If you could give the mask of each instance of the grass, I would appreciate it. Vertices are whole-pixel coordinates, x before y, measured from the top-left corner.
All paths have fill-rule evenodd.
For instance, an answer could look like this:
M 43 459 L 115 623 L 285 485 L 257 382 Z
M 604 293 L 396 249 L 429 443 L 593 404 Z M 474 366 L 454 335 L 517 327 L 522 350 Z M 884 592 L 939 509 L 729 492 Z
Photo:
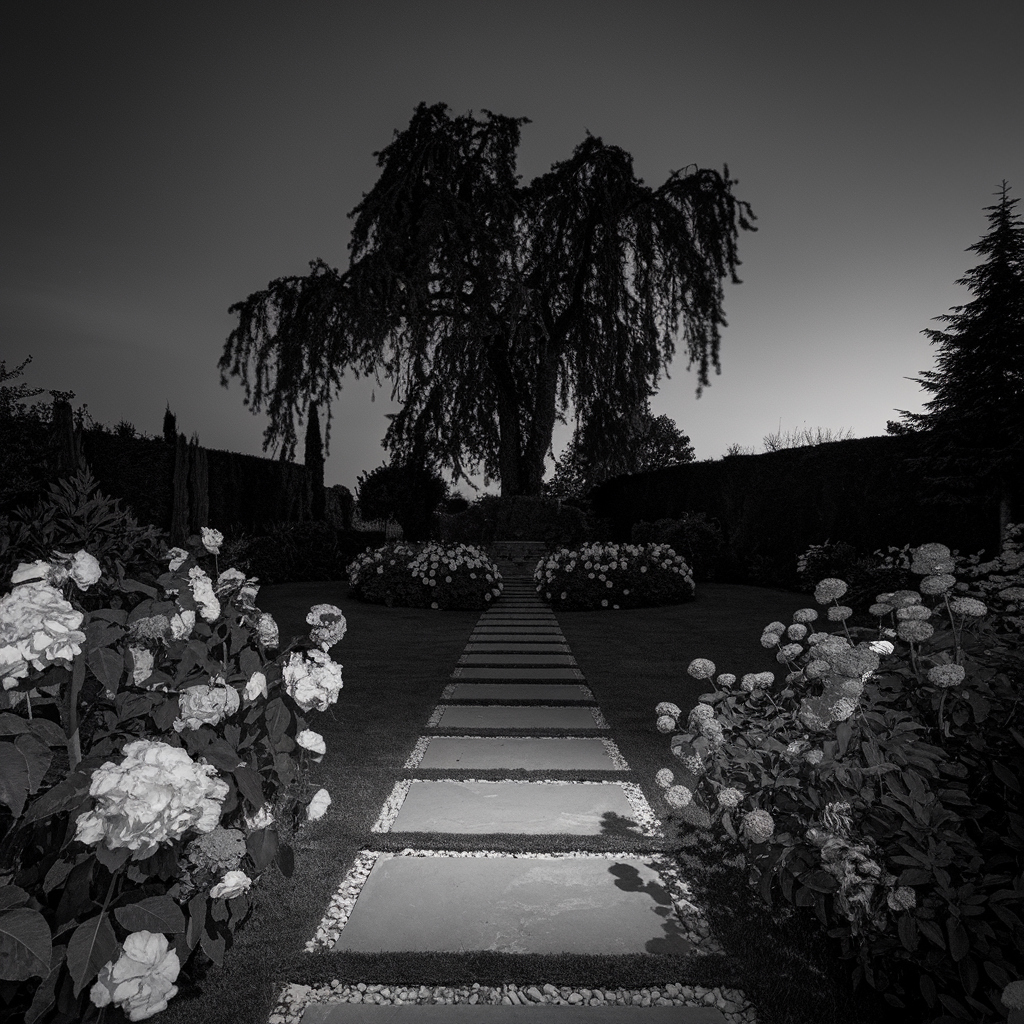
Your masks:
M 283 983 L 321 984 L 327 981 L 444 985 L 550 981 L 555 984 L 634 988 L 663 981 L 741 988 L 758 1009 L 761 1024 L 876 1024 L 892 1013 L 870 989 L 851 993 L 848 965 L 831 958 L 819 931 L 802 916 L 785 921 L 764 907 L 720 847 L 688 830 L 670 831 L 669 843 L 625 837 L 613 824 L 588 849 L 674 849 L 727 955 L 700 958 L 644 957 L 629 958 L 416 954 L 388 957 L 363 954 L 308 954 L 303 949 L 360 848 L 445 847 L 445 836 L 373 835 L 369 831 L 441 694 L 480 614 L 473 611 L 439 611 L 366 605 L 349 598 L 347 582 L 275 585 L 262 588 L 257 603 L 277 618 L 283 640 L 307 632 L 304 616 L 312 603 L 330 602 L 344 609 L 349 633 L 331 653 L 344 666 L 345 685 L 337 704 L 309 723 L 326 738 L 328 755 L 311 773 L 311 786 L 328 788 L 334 801 L 325 818 L 305 826 L 295 839 L 296 869 L 290 879 L 271 868 L 254 891 L 254 912 L 220 966 L 195 979 L 179 978 L 180 993 L 160 1016 L 162 1024 L 256 1024 L 267 1019 Z M 812 596 L 743 585 L 699 584 L 694 602 L 662 608 L 562 613 L 558 622 L 611 728 L 611 733 L 656 814 L 666 810 L 653 779 L 659 767 L 673 767 L 667 737 L 654 730 L 654 705 L 666 699 L 687 710 L 707 687 L 684 671 L 693 657 L 711 658 L 720 673 L 780 670 L 774 656 L 759 645 L 760 630 L 772 620 L 789 622 L 795 609 L 814 605 Z M 579 849 L 581 841 L 568 837 L 450 836 L 462 849 Z M 577 778 L 608 778 L 600 773 L 573 773 Z

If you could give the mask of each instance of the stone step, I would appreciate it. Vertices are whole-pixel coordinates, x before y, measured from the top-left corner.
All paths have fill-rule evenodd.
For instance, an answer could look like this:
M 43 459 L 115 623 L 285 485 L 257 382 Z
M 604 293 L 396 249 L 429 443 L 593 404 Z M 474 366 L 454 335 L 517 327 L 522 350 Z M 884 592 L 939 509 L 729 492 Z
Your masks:
M 587 770 L 628 771 L 612 754 L 618 751 L 614 744 L 599 737 L 509 737 L 431 736 L 422 738 L 427 741 L 422 757 L 410 764 L 409 768 L 440 769 L 464 769 Z
M 446 1024 L 451 1021 L 455 1024 L 726 1024 L 726 1017 L 716 1007 L 684 1006 L 594 1006 L 530 1005 L 514 1006 L 469 1004 L 392 1005 L 337 1003 L 308 1004 L 301 1019 L 301 1024 Z
M 519 668 L 515 667 L 499 668 L 460 668 L 453 670 L 451 678 L 462 681 L 481 680 L 498 680 L 509 681 L 533 679 L 538 680 L 583 680 L 584 676 L 578 668 Z
M 498 642 L 476 643 L 471 642 L 465 648 L 466 654 L 491 654 L 501 652 L 511 654 L 566 654 L 570 651 L 567 643 L 523 642 Z
M 499 833 L 601 835 L 605 830 L 602 825 L 608 815 L 630 819 L 639 834 L 643 834 L 622 785 L 618 783 L 588 783 L 429 781 L 414 780 L 387 831 L 402 832 L 481 834 Z
M 498 701 L 506 699 L 543 700 L 593 700 L 593 695 L 588 686 L 579 684 L 505 683 L 460 683 L 448 685 L 442 693 L 442 700 L 485 700 Z
M 521 706 L 474 706 L 442 705 L 435 709 L 429 723 L 431 727 L 442 728 L 489 729 L 535 729 L 539 728 L 562 729 L 591 729 L 608 727 L 598 709 L 589 707 Z
M 563 635 L 559 632 L 540 633 L 530 632 L 503 632 L 492 632 L 473 633 L 467 646 L 485 643 L 489 645 L 496 644 L 515 645 L 524 644 L 544 644 L 560 646 L 567 646 Z
M 485 950 L 512 953 L 623 955 L 633 953 L 661 953 L 685 956 L 694 948 L 672 910 L 672 895 L 645 857 L 594 856 L 408 856 L 380 854 L 369 873 L 332 950 L 371 952 L 459 952 Z
M 512 653 L 503 654 L 495 653 L 467 653 L 459 657 L 459 665 L 512 665 L 527 666 L 550 665 L 576 665 L 574 657 L 570 654 L 540 653 L 542 654 Z

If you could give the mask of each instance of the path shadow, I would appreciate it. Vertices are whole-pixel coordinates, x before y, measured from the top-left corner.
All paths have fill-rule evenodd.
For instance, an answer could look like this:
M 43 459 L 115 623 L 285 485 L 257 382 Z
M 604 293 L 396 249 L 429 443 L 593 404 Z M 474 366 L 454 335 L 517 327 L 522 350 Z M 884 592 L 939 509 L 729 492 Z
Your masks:
M 664 886 L 654 882 L 644 882 L 636 868 L 629 864 L 615 863 L 608 870 L 616 879 L 615 885 L 623 891 L 645 893 L 656 905 L 654 912 L 661 920 L 662 937 L 648 940 L 645 944 L 645 951 L 655 954 L 684 955 L 693 950 L 693 945 L 688 939 L 677 917 L 671 896 Z

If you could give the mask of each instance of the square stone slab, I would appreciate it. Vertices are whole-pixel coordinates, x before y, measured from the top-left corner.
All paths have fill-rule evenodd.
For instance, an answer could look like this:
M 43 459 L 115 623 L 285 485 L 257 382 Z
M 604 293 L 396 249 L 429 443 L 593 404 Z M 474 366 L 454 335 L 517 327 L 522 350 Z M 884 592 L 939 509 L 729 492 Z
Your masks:
M 613 771 L 618 770 L 604 742 L 598 737 L 450 737 L 432 736 L 418 767 L 428 769 L 507 769 L 518 768 L 528 770 L 572 769 Z
M 508 681 L 529 679 L 542 680 L 581 680 L 585 678 L 578 668 L 540 668 L 518 667 L 494 668 L 458 667 L 452 673 L 451 678 L 462 680 L 504 680 Z
M 560 633 L 527 633 L 472 633 L 467 649 L 474 644 L 526 644 L 553 644 L 567 647 L 564 636 Z
M 590 729 L 607 727 L 599 726 L 591 709 L 586 707 L 473 706 L 453 706 L 443 706 L 443 712 L 437 726 L 443 728 L 465 728 L 470 729 L 493 728 L 549 728 L 566 729 L 581 728 Z
M 603 815 L 610 813 L 635 821 L 634 812 L 621 786 L 616 783 L 587 784 L 524 782 L 413 781 L 390 831 L 403 832 L 435 832 L 477 834 L 496 833 L 601 835 Z
M 478 623 L 474 628 L 473 636 L 484 635 L 491 633 L 508 634 L 517 633 L 529 634 L 562 635 L 560 627 L 557 623 L 511 623 Z
M 445 699 L 461 700 L 474 699 L 500 700 L 504 699 L 547 700 L 569 700 L 592 699 L 589 689 L 579 684 L 507 683 L 460 683 L 451 685 L 451 693 L 445 692 Z
M 544 1005 L 540 1004 L 520 1005 L 445 1004 L 399 1005 L 329 1002 L 308 1004 L 301 1018 L 301 1024 L 448 1024 L 451 1020 L 458 1024 L 726 1024 L 726 1017 L 716 1007 L 694 1006 L 655 1006 L 647 1007 L 610 1005 L 588 1006 Z
M 386 952 L 493 950 L 510 953 L 570 953 L 593 954 L 666 953 L 684 955 L 691 951 L 670 896 L 657 871 L 640 857 L 508 857 L 381 856 L 375 861 L 333 949 L 337 951 Z
M 563 643 L 527 642 L 508 641 L 504 642 L 468 643 L 465 649 L 466 654 L 478 654 L 500 652 L 505 652 L 515 654 L 542 654 L 546 653 L 557 654 L 568 654 L 569 648 L 567 644 Z
M 474 654 L 460 655 L 459 664 L 464 665 L 513 665 L 526 666 L 549 665 L 576 665 L 574 657 L 569 654 L 538 654 L 518 653 L 496 654 Z

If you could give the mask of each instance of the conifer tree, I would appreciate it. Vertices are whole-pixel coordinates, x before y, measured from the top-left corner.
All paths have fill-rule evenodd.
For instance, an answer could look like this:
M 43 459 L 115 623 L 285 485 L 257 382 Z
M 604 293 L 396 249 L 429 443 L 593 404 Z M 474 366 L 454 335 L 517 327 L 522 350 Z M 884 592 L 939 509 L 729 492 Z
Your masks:
M 171 412 L 168 402 L 165 412 L 163 423 L 163 436 L 166 443 L 170 445 L 176 445 L 177 439 L 177 435 L 176 416 Z
M 998 204 L 986 208 L 991 230 L 967 250 L 981 254 L 986 260 L 955 282 L 970 289 L 975 298 L 965 305 L 952 307 L 952 313 L 935 318 L 951 325 L 947 331 L 924 330 L 932 343 L 939 345 L 938 371 L 922 371 L 923 379 L 911 378 L 936 397 L 924 405 L 931 411 L 918 414 L 900 410 L 907 422 L 888 422 L 889 434 L 920 433 L 924 441 L 924 455 L 908 461 L 912 469 L 921 473 L 925 488 L 925 502 L 961 504 L 980 494 L 999 500 L 1000 543 L 1004 542 L 1012 515 L 1013 490 L 1024 474 L 1024 226 L 1013 208 L 1019 200 L 1009 199 L 1007 181 L 1002 181 Z

